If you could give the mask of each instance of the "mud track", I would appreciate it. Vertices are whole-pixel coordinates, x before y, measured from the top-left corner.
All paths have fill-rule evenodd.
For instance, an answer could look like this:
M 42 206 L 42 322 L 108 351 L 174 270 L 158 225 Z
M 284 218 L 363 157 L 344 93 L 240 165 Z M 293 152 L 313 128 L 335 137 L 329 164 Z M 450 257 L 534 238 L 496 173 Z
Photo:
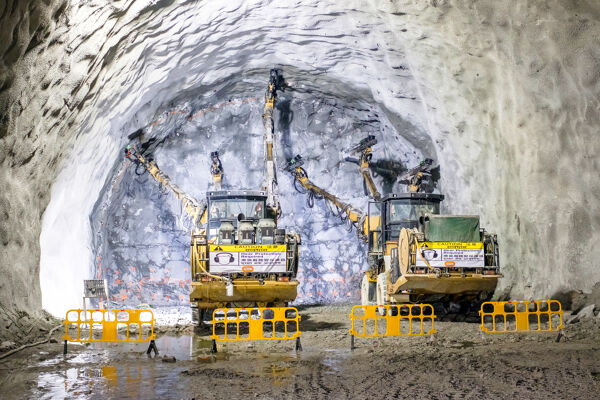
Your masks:
M 301 308 L 303 352 L 295 353 L 293 341 L 219 344 L 219 353 L 210 354 L 210 339 L 189 334 L 174 335 L 171 328 L 159 338 L 160 358 L 146 358 L 144 345 L 113 345 L 69 346 L 69 354 L 64 358 L 59 334 L 56 343 L 25 350 L 0 362 L 0 397 L 5 399 L 36 398 L 97 398 L 296 399 L 301 398 L 352 399 L 356 398 L 387 399 L 393 398 L 434 399 L 490 398 L 499 399 L 523 398 L 534 399 L 562 398 L 597 399 L 600 392 L 600 322 L 590 320 L 567 326 L 562 340 L 556 342 L 557 334 L 510 334 L 482 337 L 476 323 L 442 322 L 435 324 L 438 331 L 433 342 L 428 338 L 404 338 L 356 339 L 356 350 L 350 351 L 348 315 L 351 307 L 346 305 Z M 163 362 L 162 356 L 176 356 L 176 363 Z

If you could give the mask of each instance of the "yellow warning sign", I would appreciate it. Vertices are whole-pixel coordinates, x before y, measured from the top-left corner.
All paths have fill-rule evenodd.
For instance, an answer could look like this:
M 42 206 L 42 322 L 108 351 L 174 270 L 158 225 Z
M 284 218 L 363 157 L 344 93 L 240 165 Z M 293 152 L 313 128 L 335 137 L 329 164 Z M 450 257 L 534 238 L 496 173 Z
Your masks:
M 484 266 L 484 248 L 482 242 L 424 242 L 419 245 L 419 256 L 416 261 L 417 266 L 464 268 L 480 268 Z
M 287 271 L 286 245 L 210 245 L 210 271 L 214 273 L 236 273 L 240 272 L 249 273 L 283 273 Z
M 210 245 L 209 252 L 227 252 L 231 253 L 238 252 L 251 252 L 255 253 L 260 252 L 286 252 L 286 245 Z
M 423 242 L 419 244 L 421 248 L 446 249 L 484 249 L 483 242 Z

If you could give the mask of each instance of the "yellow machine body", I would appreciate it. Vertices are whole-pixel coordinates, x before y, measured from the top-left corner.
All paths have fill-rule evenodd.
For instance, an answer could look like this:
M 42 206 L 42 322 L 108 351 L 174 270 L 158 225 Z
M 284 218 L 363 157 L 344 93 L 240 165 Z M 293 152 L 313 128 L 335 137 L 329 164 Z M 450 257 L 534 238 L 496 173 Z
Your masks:
M 298 234 L 287 234 L 282 243 L 257 244 L 219 244 L 219 236 L 211 227 L 220 225 L 221 221 L 214 221 L 209 216 L 206 228 L 191 234 L 191 279 L 190 302 L 200 310 L 209 310 L 222 307 L 282 306 L 296 299 L 298 282 L 295 278 L 298 264 L 300 239 Z M 263 192 L 245 191 L 225 191 L 220 192 L 209 192 L 208 206 L 219 201 L 241 201 L 240 193 L 246 195 L 248 199 L 265 201 L 267 195 Z M 221 262 L 227 264 L 225 270 L 222 266 Z M 278 257 L 278 264 L 273 257 Z
M 501 276 L 496 267 L 496 256 L 492 243 L 476 242 L 419 242 L 419 237 L 423 235 L 415 230 L 401 229 L 398 241 L 386 242 L 386 254 L 391 254 L 387 276 L 386 292 L 392 302 L 407 298 L 401 294 L 408 294 L 412 297 L 441 294 L 453 296 L 476 297 L 493 293 Z M 439 260 L 435 262 L 426 258 L 424 252 L 429 251 L 435 254 L 444 250 L 453 252 L 458 256 L 457 260 L 438 256 Z M 476 257 L 480 257 L 481 265 L 476 268 L 468 264 L 475 262 Z M 395 267 L 397 273 L 392 273 Z
M 442 276 L 434 273 L 408 274 L 402 276 L 394 283 L 389 282 L 388 290 L 388 294 L 392 295 L 408 291 L 412 294 L 417 295 L 440 294 L 456 295 L 461 294 L 470 294 L 474 295 L 481 292 L 493 293 L 501 275 L 488 275 L 473 273 L 462 274 L 457 272 Z
M 498 280 L 502 276 L 499 272 L 498 246 L 496 236 L 487 233 L 476 224 L 477 240 L 466 242 L 426 242 L 424 232 L 420 231 L 428 219 L 439 215 L 439 204 L 445 198 L 442 194 L 418 193 L 414 186 L 408 193 L 392 194 L 382 197 L 372 186 L 370 176 L 364 176 L 366 185 L 375 201 L 370 202 L 368 212 L 360 210 L 313 183 L 304 169 L 301 156 L 297 156 L 288 162 L 288 171 L 293 174 L 295 181 L 314 196 L 318 195 L 333 206 L 355 226 L 360 239 L 367 242 L 369 267 L 361 285 L 362 305 L 433 301 L 442 297 L 456 300 L 463 298 L 479 301 L 487 299 L 495 290 Z M 466 253 L 477 250 L 478 264 L 462 263 L 463 259 L 457 258 L 458 262 L 431 265 L 423 255 L 422 245 L 446 248 Z M 360 165 L 361 171 L 367 173 L 367 157 L 363 155 Z M 413 180 L 418 183 L 424 175 L 418 171 Z M 474 216 L 439 216 L 446 218 L 469 218 Z M 371 149 L 367 147 L 364 154 L 369 155 Z
M 190 300 L 196 304 L 200 309 L 209 309 L 225 307 L 229 304 L 240 303 L 254 303 L 260 305 L 266 305 L 271 304 L 276 305 L 285 304 L 294 300 L 297 295 L 297 291 L 298 281 L 280 281 L 274 280 L 261 282 L 257 279 L 253 278 L 239 278 L 233 283 L 234 287 L 233 296 L 227 296 L 226 282 L 220 281 L 197 281 L 191 283 L 191 287 Z

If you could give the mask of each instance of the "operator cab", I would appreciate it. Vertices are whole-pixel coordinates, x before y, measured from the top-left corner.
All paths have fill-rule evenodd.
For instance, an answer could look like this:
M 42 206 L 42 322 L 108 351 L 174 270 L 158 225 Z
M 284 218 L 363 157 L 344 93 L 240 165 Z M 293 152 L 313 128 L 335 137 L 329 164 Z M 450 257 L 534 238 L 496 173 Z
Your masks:
M 224 244 L 254 244 L 255 227 L 265 225 L 275 225 L 275 220 L 272 212 L 266 206 L 267 194 L 262 191 L 239 190 L 233 191 L 212 191 L 208 193 L 208 210 L 207 229 L 209 242 Z
M 415 192 L 410 192 L 399 194 L 392 194 L 385 196 L 380 202 L 369 202 L 368 217 L 370 227 L 369 242 L 369 253 L 383 253 L 383 243 L 390 241 L 397 241 L 402 228 L 412 229 L 418 227 L 419 223 L 419 218 L 426 215 L 436 214 L 440 214 L 440 204 L 444 197 L 442 194 L 435 194 Z

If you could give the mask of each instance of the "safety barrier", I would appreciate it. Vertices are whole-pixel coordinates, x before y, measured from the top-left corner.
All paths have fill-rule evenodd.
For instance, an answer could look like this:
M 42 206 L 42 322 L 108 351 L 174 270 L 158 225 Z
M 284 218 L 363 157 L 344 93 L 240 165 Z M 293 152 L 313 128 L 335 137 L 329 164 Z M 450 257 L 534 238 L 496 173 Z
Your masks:
M 129 343 L 150 342 L 148 354 L 153 350 L 158 354 L 155 341 L 154 325 L 155 321 L 153 312 L 149 310 L 92 310 L 72 309 L 67 312 L 65 320 L 64 351 L 66 355 L 67 342 L 77 342 L 81 343 L 94 342 L 118 342 Z
M 393 305 L 358 305 L 353 307 L 350 315 L 351 323 L 351 347 L 354 348 L 354 337 L 387 337 L 410 336 L 424 336 L 436 333 L 435 326 L 435 315 L 433 307 L 428 304 L 397 304 Z
M 560 331 L 563 327 L 563 312 L 560 301 L 554 300 L 532 300 L 530 301 L 509 301 L 487 302 L 483 303 L 479 312 L 481 319 L 480 330 L 486 333 L 497 333 L 527 331 L 542 332 Z
M 223 308 L 215 309 L 213 313 L 212 324 L 212 329 L 213 351 L 216 352 L 216 341 L 243 341 L 266 340 L 287 340 L 296 339 L 296 349 L 301 351 L 300 338 L 300 316 L 297 309 L 293 307 L 272 307 L 270 308 Z

